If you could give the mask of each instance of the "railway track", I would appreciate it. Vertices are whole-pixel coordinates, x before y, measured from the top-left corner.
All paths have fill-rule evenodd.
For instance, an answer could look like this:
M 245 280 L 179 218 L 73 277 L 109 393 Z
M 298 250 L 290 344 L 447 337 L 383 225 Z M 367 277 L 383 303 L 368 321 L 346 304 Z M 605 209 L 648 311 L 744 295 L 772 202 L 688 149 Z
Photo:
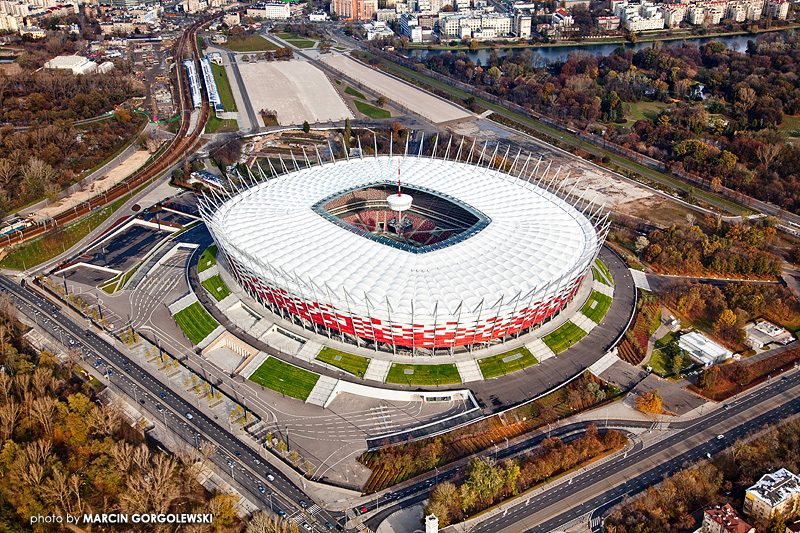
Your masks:
M 105 192 L 99 194 L 57 215 L 44 224 L 37 224 L 14 232 L 0 238 L 0 248 L 9 247 L 40 236 L 78 219 L 119 199 L 144 184 L 150 182 L 179 161 L 194 148 L 203 132 L 210 113 L 210 107 L 205 92 L 201 91 L 203 98 L 199 119 L 193 131 L 189 132 L 191 112 L 181 112 L 181 124 L 177 134 L 156 158 L 146 166 Z M 193 106 L 187 88 L 187 81 L 181 65 L 184 53 L 187 49 L 196 63 L 199 57 L 195 35 L 199 28 L 210 19 L 205 19 L 195 23 L 186 30 L 176 44 L 173 53 L 179 95 L 182 111 L 192 110 Z

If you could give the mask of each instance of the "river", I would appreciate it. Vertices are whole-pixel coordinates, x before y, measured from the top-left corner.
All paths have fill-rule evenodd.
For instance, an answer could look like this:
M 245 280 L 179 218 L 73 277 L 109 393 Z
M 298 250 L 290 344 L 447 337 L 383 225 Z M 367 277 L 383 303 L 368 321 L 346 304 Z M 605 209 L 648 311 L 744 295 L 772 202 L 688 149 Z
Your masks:
M 546 62 L 565 61 L 570 53 L 578 50 L 591 53 L 596 56 L 607 56 L 624 43 L 615 44 L 586 44 L 543 46 L 524 48 L 496 48 L 498 55 L 503 58 L 511 49 L 516 53 L 525 50 L 530 50 L 543 58 Z M 746 52 L 748 40 L 756 40 L 755 36 L 748 34 L 741 35 L 714 37 L 704 37 L 686 38 L 685 43 L 700 46 L 711 41 L 721 42 L 729 49 L 739 52 Z M 491 49 L 482 49 L 475 51 L 463 50 L 452 50 L 453 53 L 465 51 L 470 59 L 476 62 L 480 60 L 482 64 L 486 64 L 491 54 Z M 423 59 L 430 54 L 445 54 L 448 50 L 413 49 L 408 51 L 408 58 Z M 635 44 L 625 43 L 625 49 L 638 51 L 653 46 L 652 41 L 641 41 Z M 677 40 L 661 41 L 659 46 L 666 47 L 682 46 L 684 40 Z

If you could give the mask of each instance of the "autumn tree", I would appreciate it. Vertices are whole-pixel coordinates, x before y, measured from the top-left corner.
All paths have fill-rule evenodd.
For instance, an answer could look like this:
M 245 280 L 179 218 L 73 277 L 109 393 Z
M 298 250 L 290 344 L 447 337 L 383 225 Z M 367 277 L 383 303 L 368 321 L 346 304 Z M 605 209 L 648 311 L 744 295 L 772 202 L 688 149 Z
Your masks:
M 636 406 L 641 412 L 647 413 L 658 414 L 662 412 L 662 398 L 659 394 L 657 389 L 649 392 L 643 392 L 638 395 L 635 400 Z

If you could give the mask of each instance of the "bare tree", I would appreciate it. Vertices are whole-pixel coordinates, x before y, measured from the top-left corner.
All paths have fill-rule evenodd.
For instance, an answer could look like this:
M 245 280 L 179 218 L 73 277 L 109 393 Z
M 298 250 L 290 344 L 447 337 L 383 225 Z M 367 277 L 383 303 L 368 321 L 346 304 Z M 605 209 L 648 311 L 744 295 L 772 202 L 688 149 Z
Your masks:
M 18 405 L 12 400 L 0 405 L 0 439 L 4 442 L 10 437 L 19 415 L 20 410 Z

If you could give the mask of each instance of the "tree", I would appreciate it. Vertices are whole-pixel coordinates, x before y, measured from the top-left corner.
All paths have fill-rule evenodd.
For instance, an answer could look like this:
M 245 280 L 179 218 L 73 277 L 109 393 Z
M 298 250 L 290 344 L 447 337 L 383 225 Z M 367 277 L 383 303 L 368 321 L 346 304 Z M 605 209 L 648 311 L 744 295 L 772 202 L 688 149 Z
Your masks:
M 657 414 L 661 413 L 662 409 L 662 398 L 659 394 L 657 389 L 650 392 L 643 392 L 638 395 L 635 400 L 636 406 L 641 412 Z
M 346 117 L 343 135 L 344 150 L 348 150 L 350 145 L 351 136 L 351 132 L 350 119 Z
M 780 512 L 775 512 L 773 515 L 769 526 L 768 533 L 785 533 L 786 529 L 786 524 L 784 519 Z
M 385 96 L 381 95 L 382 96 L 379 96 L 376 102 L 379 107 L 383 107 L 386 103 L 386 101 L 387 101 Z
M 308 121 L 304 121 L 302 127 L 303 132 L 308 133 L 310 132 L 310 123 L 309 125 Z

